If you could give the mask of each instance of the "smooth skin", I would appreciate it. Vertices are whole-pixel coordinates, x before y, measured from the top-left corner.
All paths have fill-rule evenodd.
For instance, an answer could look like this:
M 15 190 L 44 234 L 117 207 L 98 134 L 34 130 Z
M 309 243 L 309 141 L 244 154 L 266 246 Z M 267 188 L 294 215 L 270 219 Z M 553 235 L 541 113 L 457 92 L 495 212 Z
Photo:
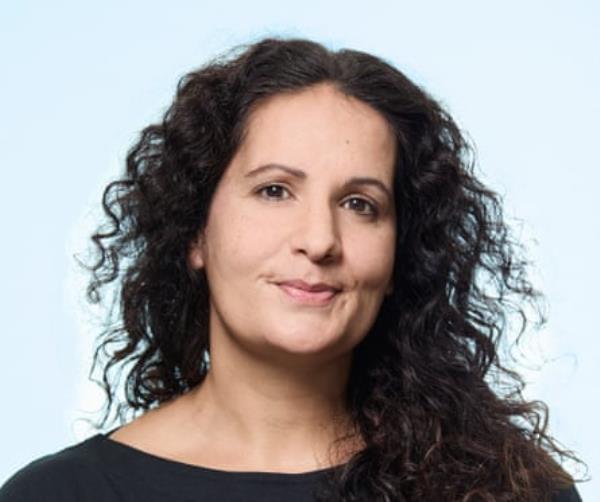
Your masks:
M 343 403 L 354 347 L 369 333 L 386 294 L 391 292 L 395 250 L 396 224 L 393 184 L 396 147 L 394 133 L 382 115 L 363 102 L 344 95 L 327 82 L 292 94 L 279 94 L 260 104 L 249 117 L 247 134 L 219 184 L 212 201 L 206 225 L 189 248 L 189 266 L 206 272 L 210 291 L 210 371 L 201 386 L 120 428 L 111 439 L 171 460 L 223 470 L 303 473 L 342 463 L 364 444 L 352 427 Z M 295 279 L 333 284 L 341 289 L 329 302 L 317 305 L 291 297 L 278 283 Z M 331 453 L 332 440 L 344 435 L 350 436 L 341 449 Z

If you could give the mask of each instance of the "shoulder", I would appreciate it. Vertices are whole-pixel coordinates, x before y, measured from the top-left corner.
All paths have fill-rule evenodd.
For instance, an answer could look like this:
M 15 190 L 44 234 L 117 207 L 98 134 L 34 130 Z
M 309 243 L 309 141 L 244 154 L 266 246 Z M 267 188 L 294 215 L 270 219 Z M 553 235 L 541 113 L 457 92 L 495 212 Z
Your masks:
M 87 495 L 94 492 L 94 500 L 102 500 L 103 493 L 109 491 L 109 484 L 102 472 L 95 454 L 94 445 L 96 438 L 91 438 L 57 452 L 41 457 L 24 466 L 9 478 L 0 489 L 0 502 L 30 502 L 43 500 L 47 502 L 59 501 L 91 500 Z

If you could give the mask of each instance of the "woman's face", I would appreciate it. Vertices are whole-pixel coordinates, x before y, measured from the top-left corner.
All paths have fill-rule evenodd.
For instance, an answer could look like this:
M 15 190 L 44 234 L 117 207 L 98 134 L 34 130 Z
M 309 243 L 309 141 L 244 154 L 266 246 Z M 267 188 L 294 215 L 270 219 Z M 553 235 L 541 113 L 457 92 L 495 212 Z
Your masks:
M 362 340 L 374 322 L 386 292 L 391 290 L 396 234 L 393 185 L 395 141 L 392 131 L 382 115 L 361 101 L 345 96 L 328 84 L 321 84 L 297 93 L 276 95 L 258 106 L 249 118 L 247 136 L 225 172 L 214 195 L 205 227 L 191 249 L 189 258 L 191 266 L 205 269 L 210 291 L 210 337 L 231 336 L 239 346 L 260 354 L 330 357 L 348 352 Z

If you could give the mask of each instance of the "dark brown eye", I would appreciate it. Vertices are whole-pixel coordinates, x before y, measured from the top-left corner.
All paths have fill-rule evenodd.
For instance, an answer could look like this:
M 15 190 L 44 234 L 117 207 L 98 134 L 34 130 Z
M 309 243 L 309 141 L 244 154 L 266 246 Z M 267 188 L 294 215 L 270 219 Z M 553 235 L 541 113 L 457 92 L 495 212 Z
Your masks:
M 263 187 L 258 190 L 259 194 L 268 199 L 283 199 L 283 193 L 288 191 L 286 188 L 280 185 L 275 184 L 271 184 Z
M 353 197 L 346 200 L 344 204 L 350 203 L 350 209 L 355 211 L 362 215 L 371 216 L 379 214 L 375 205 L 369 201 L 365 199 L 357 197 Z

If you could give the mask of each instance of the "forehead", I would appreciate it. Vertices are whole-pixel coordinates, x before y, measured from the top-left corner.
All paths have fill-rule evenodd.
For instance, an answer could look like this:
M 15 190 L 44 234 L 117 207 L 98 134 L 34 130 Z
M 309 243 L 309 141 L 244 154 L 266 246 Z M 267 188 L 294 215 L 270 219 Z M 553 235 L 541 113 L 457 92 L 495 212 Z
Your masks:
M 275 95 L 260 103 L 248 117 L 244 139 L 236 156 L 249 171 L 255 163 L 276 162 L 291 164 L 303 169 L 358 170 L 355 174 L 378 173 L 382 178 L 392 180 L 396 151 L 396 142 L 393 130 L 382 114 L 364 102 L 344 94 L 330 84 L 319 84 L 298 92 Z

